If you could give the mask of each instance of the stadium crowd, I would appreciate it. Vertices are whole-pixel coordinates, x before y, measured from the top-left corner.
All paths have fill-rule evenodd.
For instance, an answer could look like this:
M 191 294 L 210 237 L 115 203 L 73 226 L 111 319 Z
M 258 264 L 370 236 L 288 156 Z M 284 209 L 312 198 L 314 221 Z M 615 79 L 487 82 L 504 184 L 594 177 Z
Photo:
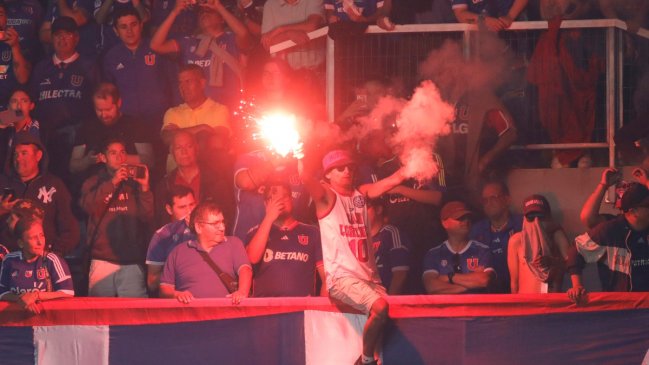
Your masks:
M 382 74 L 356 86 L 356 99 L 329 124 L 341 137 L 330 140 L 315 132 L 302 136 L 305 145 L 284 156 L 267 149 L 245 116 L 280 106 L 298 117 L 298 123 L 325 121 L 324 92 L 325 49 L 322 38 L 310 40 L 307 33 L 328 24 L 331 37 L 360 36 L 369 24 L 390 31 L 399 23 L 464 21 L 496 34 L 518 20 L 603 17 L 624 19 L 631 34 L 647 24 L 648 1 L 607 1 L 551 6 L 540 0 L 481 1 L 271 0 L 53 0 L 49 2 L 6 0 L 0 4 L 0 132 L 1 243 L 0 300 L 19 302 L 29 312 L 40 313 L 39 301 L 75 295 L 106 297 L 163 297 L 189 303 L 195 298 L 230 297 L 235 305 L 247 297 L 328 295 L 370 314 L 359 363 L 370 363 L 380 330 L 387 317 L 386 294 L 525 293 L 565 292 L 578 304 L 588 301 L 580 276 L 586 263 L 596 263 L 604 291 L 648 291 L 649 283 L 649 159 L 642 159 L 647 114 L 637 105 L 636 121 L 620 133 L 635 149 L 635 182 L 622 183 L 618 170 L 608 168 L 580 213 L 587 232 L 570 241 L 543 195 L 531 195 L 515 210 L 506 182 L 507 151 L 518 139 L 516 120 L 496 94 L 466 88 L 460 93 L 442 79 L 433 80 L 457 111 L 450 135 L 442 137 L 433 157 L 440 171 L 426 182 L 407 177 L 394 146 L 387 143 L 395 130 L 385 127 L 355 139 L 348 133 L 385 97 L 409 94 Z M 602 64 L 594 57 L 583 65 L 574 65 L 563 77 L 583 89 L 574 103 L 586 105 Z M 556 151 L 552 166 L 592 166 L 588 154 Z M 618 191 L 618 216 L 599 215 L 600 202 L 611 185 Z M 543 71 L 531 70 L 529 79 L 552 104 L 555 89 L 542 83 Z M 556 109 L 578 113 L 556 119 L 568 125 L 594 109 L 562 106 Z M 637 63 L 647 63 L 646 44 L 634 38 Z M 269 48 L 288 39 L 298 45 L 270 56 Z M 556 37 L 541 38 L 537 47 L 556 48 Z M 562 287 L 565 274 L 570 276 L 571 288 Z M 558 118 L 548 110 L 541 118 Z M 566 68 L 563 54 L 558 64 Z

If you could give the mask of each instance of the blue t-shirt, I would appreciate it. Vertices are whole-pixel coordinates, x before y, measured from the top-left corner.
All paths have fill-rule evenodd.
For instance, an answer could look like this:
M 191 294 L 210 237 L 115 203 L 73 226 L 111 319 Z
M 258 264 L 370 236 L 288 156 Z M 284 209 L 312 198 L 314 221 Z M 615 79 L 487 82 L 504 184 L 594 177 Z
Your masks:
M 247 235 L 251 228 L 261 223 L 265 213 L 265 208 L 263 196 L 259 191 L 250 191 L 239 189 L 236 185 L 235 188 L 237 209 L 234 227 L 234 235 L 243 240 L 247 239 Z M 300 180 L 297 168 L 297 160 L 293 159 L 288 159 L 285 164 L 279 164 L 269 179 L 272 180 L 277 180 L 288 183 L 291 187 L 291 193 L 293 201 L 293 214 L 299 221 L 307 221 L 309 216 L 309 201 L 310 197 Z M 272 157 L 265 150 L 258 150 L 239 156 L 235 164 L 234 176 L 246 170 L 269 162 Z M 257 182 L 261 185 L 264 182 Z
M 241 96 L 241 85 L 240 80 L 236 73 L 225 63 L 223 63 L 223 73 L 222 86 L 218 86 L 210 85 L 210 69 L 212 66 L 212 60 L 213 54 L 211 50 L 207 51 L 204 57 L 199 57 L 195 52 L 200 42 L 199 38 L 195 36 L 184 36 L 176 39 L 180 50 L 181 63 L 186 64 L 195 64 L 199 66 L 204 70 L 207 83 L 205 91 L 207 96 L 216 101 L 229 107 L 237 106 Z M 214 39 L 215 43 L 231 55 L 234 59 L 238 60 L 240 53 L 237 47 L 234 34 L 230 32 L 226 32 Z
M 172 66 L 167 59 L 154 53 L 149 46 L 149 40 L 143 39 L 140 45 L 134 53 L 121 42 L 108 51 L 103 60 L 103 69 L 104 77 L 118 87 L 123 102 L 121 110 L 125 115 L 155 119 L 160 122 L 164 113 L 171 105 L 172 86 L 169 77 L 172 73 Z
M 180 244 L 187 241 L 196 239 L 195 235 L 190 229 L 184 219 L 166 224 L 155 232 L 151 240 L 147 251 L 146 262 L 147 265 L 153 265 L 162 266 L 173 249 Z
M 30 87 L 32 98 L 37 105 L 34 114 L 39 121 L 43 123 L 43 127 L 53 131 L 62 126 L 76 124 L 95 115 L 92 105 L 92 94 L 98 78 L 97 69 L 94 60 L 86 58 L 82 55 L 63 67 L 56 66 L 50 56 L 37 64 L 32 74 Z
M 21 49 L 25 57 L 29 60 L 33 62 L 42 54 L 42 46 L 39 37 L 39 33 L 43 18 L 43 9 L 39 1 L 35 0 L 15 0 L 13 1 L 5 1 L 5 5 L 7 14 L 7 27 L 12 27 L 18 32 Z
M 360 12 L 363 17 L 368 17 L 374 15 L 378 10 L 384 6 L 384 0 L 354 0 L 353 2 Z M 324 0 L 324 9 L 333 11 L 335 16 L 337 16 L 340 20 L 345 21 L 351 21 L 348 14 L 345 11 L 344 6 L 344 2 L 341 0 Z
M 438 273 L 441 277 L 455 271 L 457 265 L 460 273 L 470 273 L 475 271 L 480 268 L 485 271 L 495 271 L 493 267 L 493 258 L 488 246 L 474 240 L 470 240 L 466 247 L 460 252 L 456 252 L 452 250 L 447 240 L 443 244 L 428 251 L 424 258 L 423 273 L 433 272 Z M 469 290 L 468 293 L 484 293 L 487 289 Z
M 2 264 L 0 271 L 0 298 L 8 293 L 21 294 L 28 292 L 60 291 L 70 295 L 74 295 L 73 283 L 67 263 L 57 255 L 50 252 L 45 255 L 38 258 L 33 262 L 28 262 L 23 259 L 22 251 L 15 251 L 6 255 Z M 51 286 L 48 291 L 48 280 Z
M 486 219 L 481 220 L 472 225 L 469 237 L 472 239 L 485 244 L 489 247 L 493 256 L 493 262 L 494 268 L 497 274 L 497 284 L 494 290 L 497 293 L 508 293 L 511 291 L 510 278 L 507 260 L 508 250 L 508 242 L 510 237 L 515 233 L 521 231 L 522 227 L 522 216 L 517 214 L 512 214 L 504 227 L 497 232 L 492 231 L 490 221 Z
M 214 298 L 225 297 L 229 293 L 217 274 L 203 259 L 197 250 L 203 250 L 195 240 L 191 240 L 174 248 L 166 261 L 159 285 L 169 285 L 174 286 L 176 291 L 190 291 L 195 298 Z M 225 241 L 213 247 L 209 253 L 209 255 L 222 272 L 229 274 L 232 278 L 237 278 L 239 270 L 244 266 L 251 267 L 243 243 L 237 237 L 227 236 Z
M 316 295 L 315 289 L 316 267 L 322 265 L 322 249 L 320 239 L 320 232 L 317 227 L 297 222 L 288 229 L 281 229 L 274 224 L 271 228 L 263 257 L 259 263 L 254 266 L 254 297 L 291 297 L 312 296 Z M 250 241 L 257 231 L 258 227 L 251 229 L 246 242 Z
M 376 265 L 382 282 L 384 287 L 389 288 L 392 280 L 392 271 L 409 270 L 411 261 L 409 249 L 409 243 L 406 237 L 400 233 L 398 228 L 392 225 L 385 225 L 372 239 L 373 247 L 375 254 Z

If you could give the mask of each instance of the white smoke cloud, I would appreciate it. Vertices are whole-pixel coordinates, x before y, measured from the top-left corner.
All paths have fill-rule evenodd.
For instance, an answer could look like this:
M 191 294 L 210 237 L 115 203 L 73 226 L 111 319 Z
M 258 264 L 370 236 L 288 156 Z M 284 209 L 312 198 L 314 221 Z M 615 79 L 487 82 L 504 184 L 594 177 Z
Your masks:
M 407 176 L 421 181 L 430 179 L 438 173 L 438 166 L 433 158 L 433 154 L 436 142 L 439 136 L 448 134 L 450 130 L 450 123 L 454 121 L 455 113 L 454 106 L 443 100 L 437 87 L 430 81 L 424 81 L 416 90 L 412 98 L 404 107 L 397 118 L 397 133 L 391 138 L 391 144 L 399 153 L 399 157 Z

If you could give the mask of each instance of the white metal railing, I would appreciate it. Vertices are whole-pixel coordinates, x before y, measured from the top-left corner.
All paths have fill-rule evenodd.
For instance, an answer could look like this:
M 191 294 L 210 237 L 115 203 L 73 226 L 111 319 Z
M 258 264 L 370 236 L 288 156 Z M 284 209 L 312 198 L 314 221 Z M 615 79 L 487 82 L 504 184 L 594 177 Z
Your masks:
M 623 125 L 623 110 L 620 106 L 616 124 L 615 105 L 623 105 L 622 84 L 623 86 L 622 40 L 623 32 L 618 32 L 616 37 L 616 30 L 628 31 L 626 23 L 618 19 L 596 19 L 594 20 L 566 20 L 561 23 L 561 29 L 586 29 L 603 28 L 607 30 L 606 35 L 606 142 L 598 143 L 533 144 L 514 146 L 513 149 L 524 150 L 571 149 L 584 149 L 607 148 L 609 152 L 609 166 L 615 166 L 615 154 L 614 135 L 617 125 Z M 396 25 L 394 30 L 386 31 L 374 25 L 368 27 L 366 33 L 372 34 L 391 33 L 431 33 L 464 32 L 465 49 L 468 49 L 468 39 L 471 32 L 479 30 L 476 25 L 460 23 L 449 23 L 447 24 L 416 24 Z M 334 61 L 335 43 L 331 38 L 327 38 L 326 77 L 326 96 L 327 112 L 329 120 L 334 120 L 334 77 L 335 65 Z M 527 21 L 525 22 L 514 22 L 506 31 L 531 30 L 541 30 L 548 29 L 548 21 Z M 297 45 L 291 40 L 270 46 L 270 53 L 276 53 L 289 49 Z M 328 27 L 323 27 L 308 33 L 310 40 L 326 36 L 328 32 Z M 640 28 L 636 34 L 649 40 L 649 30 Z

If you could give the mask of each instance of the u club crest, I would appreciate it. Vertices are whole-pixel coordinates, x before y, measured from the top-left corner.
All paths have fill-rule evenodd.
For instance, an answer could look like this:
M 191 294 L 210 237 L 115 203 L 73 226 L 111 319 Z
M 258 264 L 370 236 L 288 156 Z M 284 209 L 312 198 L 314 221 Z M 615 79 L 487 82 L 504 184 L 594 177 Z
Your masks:
M 72 75 L 71 78 L 71 84 L 76 87 L 80 87 L 82 85 L 84 77 L 80 75 Z
M 148 54 L 144 56 L 144 60 L 146 65 L 151 66 L 155 65 L 155 59 L 156 55 L 154 54 Z

